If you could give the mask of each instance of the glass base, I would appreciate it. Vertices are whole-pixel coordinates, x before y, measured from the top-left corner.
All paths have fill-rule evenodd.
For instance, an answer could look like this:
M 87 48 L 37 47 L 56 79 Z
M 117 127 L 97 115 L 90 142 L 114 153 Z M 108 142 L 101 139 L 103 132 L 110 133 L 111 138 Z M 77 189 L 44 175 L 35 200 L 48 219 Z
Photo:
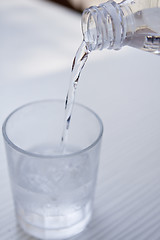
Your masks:
M 25 232 L 32 236 L 36 237 L 40 239 L 47 239 L 45 240 L 53 239 L 51 240 L 66 239 L 72 237 L 82 232 L 85 228 L 89 222 L 91 218 L 91 211 L 84 219 L 76 224 L 66 228 L 52 229 L 41 228 L 37 226 L 33 225 L 29 223 L 24 220 L 23 216 L 17 214 L 17 218 L 20 226 Z

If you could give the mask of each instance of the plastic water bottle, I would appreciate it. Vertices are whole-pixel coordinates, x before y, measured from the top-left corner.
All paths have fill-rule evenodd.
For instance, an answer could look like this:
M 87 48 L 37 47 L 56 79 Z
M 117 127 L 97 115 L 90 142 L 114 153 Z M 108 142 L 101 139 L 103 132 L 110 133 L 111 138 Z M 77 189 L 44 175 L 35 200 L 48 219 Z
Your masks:
M 126 45 L 146 51 L 151 52 L 156 54 L 160 54 L 160 0 L 125 0 L 121 2 L 117 1 L 109 0 L 109 1 L 98 6 L 93 6 L 87 9 L 85 9 L 82 15 L 82 27 L 83 37 L 90 51 L 98 49 L 112 49 L 117 50 Z

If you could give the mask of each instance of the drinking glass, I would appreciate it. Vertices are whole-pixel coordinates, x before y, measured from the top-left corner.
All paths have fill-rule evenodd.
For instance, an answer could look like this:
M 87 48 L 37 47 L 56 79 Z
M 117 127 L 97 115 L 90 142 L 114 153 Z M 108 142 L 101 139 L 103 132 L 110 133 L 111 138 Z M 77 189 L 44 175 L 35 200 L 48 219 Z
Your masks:
M 27 104 L 17 109 L 8 116 L 4 123 L 2 128 L 6 149 L 10 177 L 17 218 L 20 225 L 24 231 L 33 236 L 43 239 L 64 239 L 75 235 L 83 231 L 91 218 L 94 192 L 95 189 L 101 141 L 103 132 L 102 121 L 93 111 L 86 107 L 75 103 L 68 136 L 64 149 L 62 150 L 61 138 L 64 122 L 64 102 L 59 100 L 46 100 Z

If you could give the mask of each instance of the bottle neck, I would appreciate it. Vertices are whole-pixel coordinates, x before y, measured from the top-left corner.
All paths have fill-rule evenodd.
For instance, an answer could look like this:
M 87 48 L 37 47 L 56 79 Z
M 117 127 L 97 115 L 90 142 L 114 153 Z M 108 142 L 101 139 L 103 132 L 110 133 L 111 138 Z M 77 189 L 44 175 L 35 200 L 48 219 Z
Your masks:
M 84 11 L 82 15 L 82 26 L 83 38 L 86 43 L 87 44 L 90 51 L 94 50 L 99 49 L 101 50 L 105 48 L 109 49 L 113 49 L 117 50 L 121 48 L 123 44 L 123 42 L 126 37 L 126 30 L 127 26 L 125 18 L 123 16 L 123 12 L 120 5 L 113 1 L 114 0 L 109 0 L 109 1 L 98 6 L 94 6 L 84 10 Z

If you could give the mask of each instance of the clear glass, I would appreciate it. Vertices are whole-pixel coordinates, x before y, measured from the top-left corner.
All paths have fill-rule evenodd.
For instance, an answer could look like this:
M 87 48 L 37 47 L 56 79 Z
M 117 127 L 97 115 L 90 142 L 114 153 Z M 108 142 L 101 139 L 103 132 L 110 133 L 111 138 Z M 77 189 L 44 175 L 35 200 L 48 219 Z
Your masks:
M 65 152 L 61 152 L 61 137 L 64 121 L 64 101 L 58 101 L 50 100 L 36 102 L 25 105 L 19 108 L 9 115 L 3 125 L 3 133 L 8 161 L 10 176 L 14 199 L 17 218 L 20 225 L 27 233 L 41 239 L 64 239 L 75 235 L 83 231 L 91 218 L 94 192 L 95 188 L 101 142 L 103 131 L 103 126 L 99 117 L 91 109 L 75 103 L 67 144 L 65 148 Z
M 126 45 L 157 54 L 160 54 L 160 0 L 131 0 L 117 1 L 109 0 L 109 1 L 98 6 L 94 6 L 84 10 L 82 17 L 82 29 L 84 41 L 88 44 L 90 51 L 97 49 L 104 49 L 104 48 L 117 50 Z

